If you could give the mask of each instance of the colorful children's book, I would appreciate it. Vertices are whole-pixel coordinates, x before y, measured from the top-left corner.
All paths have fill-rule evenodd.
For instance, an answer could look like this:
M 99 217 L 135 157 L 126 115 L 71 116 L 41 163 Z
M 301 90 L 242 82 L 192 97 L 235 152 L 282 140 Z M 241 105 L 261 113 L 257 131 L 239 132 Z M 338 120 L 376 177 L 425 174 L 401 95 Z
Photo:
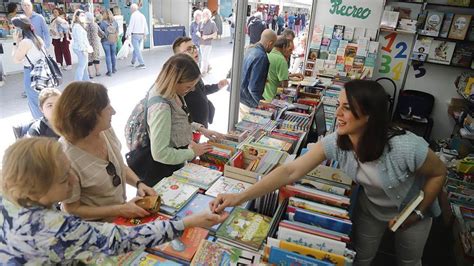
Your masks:
M 153 187 L 161 197 L 162 201 L 161 209 L 166 213 L 173 214 L 183 207 L 192 197 L 192 196 L 198 192 L 199 188 L 195 186 L 186 184 L 174 177 L 169 177 L 163 179 Z
M 312 201 L 307 200 L 295 197 L 290 197 L 289 200 L 289 206 L 291 206 L 307 210 L 309 211 L 318 212 L 322 214 L 330 215 L 336 217 L 338 217 L 344 219 L 349 219 L 349 212 L 346 210 L 342 208 L 334 207 Z
M 438 11 L 430 10 L 426 18 L 424 29 L 422 30 L 422 34 L 429 36 L 433 36 L 436 37 L 439 35 L 443 21 L 444 13 Z
M 131 218 L 119 217 L 115 218 L 113 222 L 118 225 L 133 226 L 134 226 L 150 222 L 157 220 L 163 220 L 161 221 L 168 220 L 169 220 L 173 217 L 164 214 L 158 213 L 154 214 L 152 214 L 148 216 L 140 218 Z
M 310 225 L 317 226 L 345 234 L 350 234 L 352 227 L 352 222 L 347 219 L 343 219 L 332 216 L 306 210 L 290 206 L 288 206 L 287 211 L 290 221 L 295 221 L 308 224 Z
M 353 262 L 349 258 L 345 258 L 344 256 L 331 253 L 317 249 L 311 248 L 305 246 L 290 242 L 269 237 L 267 240 L 267 245 L 272 247 L 276 247 L 303 255 L 311 257 L 318 259 L 327 261 L 337 266 L 342 266 L 346 265 L 346 260 L 349 262 Z
M 346 26 L 344 31 L 344 35 L 343 39 L 349 42 L 351 42 L 353 40 L 354 34 L 354 27 L 350 27 Z
M 279 226 L 305 233 L 339 241 L 343 242 L 348 243 L 350 242 L 350 238 L 349 235 L 345 234 L 339 232 L 308 224 L 296 221 L 284 220 L 277 225 Z
M 178 238 L 164 244 L 154 247 L 151 249 L 158 254 L 162 253 L 174 257 L 187 261 L 191 261 L 199 246 L 200 242 L 206 238 L 208 234 L 208 230 L 202 228 L 195 227 L 191 228 L 186 228 L 182 236 Z
M 317 266 L 329 266 L 334 264 L 327 262 L 302 255 L 285 250 L 275 247 L 271 247 L 269 256 L 268 261 L 269 263 L 277 265 L 284 265 Z
M 346 243 L 327 238 L 298 231 L 287 228 L 280 226 L 278 232 L 278 239 L 294 243 L 305 246 L 311 248 L 317 249 L 340 255 L 344 255 L 346 247 Z
M 234 244 L 243 246 L 251 250 L 258 251 L 266 238 L 270 228 L 271 218 L 257 213 L 255 213 L 239 207 L 235 207 L 231 214 L 219 228 L 216 234 L 219 238 L 222 238 Z
M 282 151 L 288 151 L 291 147 L 291 143 L 278 139 L 273 138 L 268 136 L 263 136 L 263 137 L 259 139 L 256 143 L 256 144 L 261 145 L 274 149 Z
M 149 266 L 153 265 L 160 266 L 158 265 L 167 266 L 179 266 L 183 264 L 181 264 L 176 262 L 156 255 L 145 252 L 142 252 L 141 254 L 128 264 L 126 265 L 133 266 Z
M 430 50 L 427 61 L 430 62 L 441 64 L 449 65 L 453 56 L 456 44 L 455 42 L 451 42 L 438 40 L 433 40 L 431 45 Z
M 174 176 L 186 179 L 190 181 L 190 184 L 206 189 L 210 187 L 209 186 L 223 174 L 219 171 L 215 170 L 199 165 L 192 163 L 187 163 L 184 167 L 178 170 L 173 173 Z
M 468 15 L 456 14 L 453 19 L 449 33 L 448 37 L 451 39 L 462 40 L 464 40 L 468 31 L 472 15 Z
M 327 38 L 331 39 L 333 35 L 334 30 L 334 26 L 326 25 L 324 27 L 323 38 Z
M 335 25 L 334 28 L 333 32 L 332 39 L 341 40 L 343 39 L 344 34 L 344 30 L 345 26 L 343 25 Z
M 427 60 L 430 49 L 433 39 L 434 38 L 423 36 L 419 36 L 415 43 L 413 51 L 411 57 L 412 60 L 421 61 L 425 61 Z
M 187 216 L 208 210 L 209 210 L 209 204 L 212 200 L 216 199 L 214 197 L 198 193 L 198 194 L 195 195 L 193 199 L 192 199 L 176 214 L 176 218 L 181 219 L 182 219 Z M 220 225 L 221 224 L 218 224 L 211 227 L 211 231 L 216 231 Z M 233 207 L 228 207 L 224 210 L 229 213 L 233 210 Z
M 247 265 L 259 265 L 260 259 L 260 254 L 256 252 L 251 252 L 217 242 L 213 242 L 206 240 L 202 240 L 200 244 L 199 248 L 194 257 L 191 263 L 192 266 L 197 266 L 224 265 L 228 266 Z
M 217 197 L 218 194 L 229 193 L 240 193 L 251 186 L 252 184 L 238 180 L 226 177 L 221 177 L 207 190 L 205 194 L 213 197 Z

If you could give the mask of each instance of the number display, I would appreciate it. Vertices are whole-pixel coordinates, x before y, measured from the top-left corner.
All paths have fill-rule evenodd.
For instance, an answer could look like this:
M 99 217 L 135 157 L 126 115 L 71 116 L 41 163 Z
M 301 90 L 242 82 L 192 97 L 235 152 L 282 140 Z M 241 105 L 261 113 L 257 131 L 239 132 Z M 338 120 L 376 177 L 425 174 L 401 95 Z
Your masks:
M 387 41 L 381 49 L 382 53 L 380 60 L 380 64 L 378 72 L 385 76 L 390 78 L 395 81 L 400 81 L 405 74 L 406 65 L 406 61 L 408 57 L 408 44 L 401 38 L 397 38 L 400 36 L 395 32 L 391 32 L 383 38 Z

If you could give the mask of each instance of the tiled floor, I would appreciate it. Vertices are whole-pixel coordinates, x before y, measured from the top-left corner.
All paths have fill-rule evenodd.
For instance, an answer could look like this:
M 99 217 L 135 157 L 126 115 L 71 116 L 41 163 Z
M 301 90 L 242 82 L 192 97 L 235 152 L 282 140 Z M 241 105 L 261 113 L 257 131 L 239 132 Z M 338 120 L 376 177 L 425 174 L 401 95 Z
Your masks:
M 102 76 L 94 78 L 93 81 L 103 83 L 108 89 L 111 102 L 117 113 L 112 120 L 112 125 L 124 145 L 124 126 L 130 114 L 136 103 L 145 96 L 146 91 L 152 84 L 158 75 L 163 64 L 172 54 L 171 46 L 164 46 L 144 51 L 143 55 L 147 68 L 138 71 L 130 66 L 130 58 L 118 61 L 118 72 L 111 77 L 105 76 L 105 63 L 101 64 Z M 19 123 L 29 121 L 31 118 L 26 99 L 20 97 L 23 87 L 23 77 L 21 73 L 7 76 L 6 84 L 0 88 L 0 126 L 1 130 L 0 145 L 0 162 L 3 157 L 4 150 L 15 140 L 13 135 L 12 126 Z M 231 66 L 233 45 L 229 43 L 229 39 L 225 38 L 214 42 L 210 60 L 212 69 L 210 73 L 203 78 L 206 84 L 215 83 L 224 78 Z M 214 123 L 209 128 L 223 132 L 227 130 L 229 93 L 225 88 L 220 91 L 208 96 L 216 108 Z M 73 81 L 74 69 L 64 72 L 64 82 L 60 87 L 61 91 L 69 82 Z M 132 189 L 126 193 L 131 196 L 136 192 Z M 121 148 L 123 153 L 127 152 L 125 145 Z

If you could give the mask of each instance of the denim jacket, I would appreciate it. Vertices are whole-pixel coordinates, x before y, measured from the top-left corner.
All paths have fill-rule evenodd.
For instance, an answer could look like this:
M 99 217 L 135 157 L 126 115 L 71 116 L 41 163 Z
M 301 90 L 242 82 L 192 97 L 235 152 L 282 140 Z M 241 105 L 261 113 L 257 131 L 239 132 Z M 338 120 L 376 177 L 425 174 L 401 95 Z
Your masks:
M 376 161 L 384 192 L 397 205 L 399 210 L 402 210 L 419 192 L 423 188 L 425 177 L 416 177 L 415 173 L 423 164 L 427 157 L 428 151 L 428 143 L 422 138 L 410 132 L 405 134 L 396 136 L 390 139 L 389 142 L 382 155 Z M 346 151 L 340 149 L 337 145 L 337 133 L 335 132 L 330 135 L 325 137 L 322 141 L 326 158 L 336 160 L 340 163 L 342 170 L 351 178 L 355 181 L 359 166 L 352 150 Z M 437 199 L 436 198 L 430 209 L 429 216 L 438 216 L 441 212 Z
M 267 76 L 269 67 L 269 62 L 266 51 L 262 44 L 257 43 L 254 47 L 250 48 L 246 53 L 243 61 L 240 96 L 240 102 L 249 107 L 253 108 L 257 107 L 260 100 L 263 99 L 263 94 Z

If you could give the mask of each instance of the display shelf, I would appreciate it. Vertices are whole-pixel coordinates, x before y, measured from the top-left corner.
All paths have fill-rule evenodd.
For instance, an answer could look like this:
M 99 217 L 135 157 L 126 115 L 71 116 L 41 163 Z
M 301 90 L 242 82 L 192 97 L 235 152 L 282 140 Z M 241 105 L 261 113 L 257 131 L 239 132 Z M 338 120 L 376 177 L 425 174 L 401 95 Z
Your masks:
M 453 42 L 459 43 L 460 42 L 464 42 L 468 43 L 468 42 L 470 43 L 471 41 L 464 39 L 465 40 L 454 39 L 442 37 L 436 36 L 432 36 L 424 34 L 418 33 L 418 36 L 420 36 L 434 38 L 436 40 L 441 40 Z
M 428 7 L 429 6 L 438 6 L 442 7 L 457 8 L 470 9 L 474 7 L 472 6 L 462 6 L 446 4 L 434 3 L 428 3 L 430 2 L 426 3 Z
M 392 29 L 380 28 L 380 31 L 384 32 L 388 32 L 390 33 L 394 32 L 395 33 L 406 34 L 410 34 L 414 35 L 418 33 L 417 32 L 413 32 L 405 30 L 399 29 Z
M 422 61 L 413 59 L 410 60 L 415 61 L 421 63 L 425 63 L 437 65 L 444 66 L 454 67 L 457 68 L 470 70 L 474 70 L 474 69 L 470 67 L 458 66 L 453 65 L 449 64 L 450 65 L 446 64 L 442 64 L 433 62 L 426 61 Z

